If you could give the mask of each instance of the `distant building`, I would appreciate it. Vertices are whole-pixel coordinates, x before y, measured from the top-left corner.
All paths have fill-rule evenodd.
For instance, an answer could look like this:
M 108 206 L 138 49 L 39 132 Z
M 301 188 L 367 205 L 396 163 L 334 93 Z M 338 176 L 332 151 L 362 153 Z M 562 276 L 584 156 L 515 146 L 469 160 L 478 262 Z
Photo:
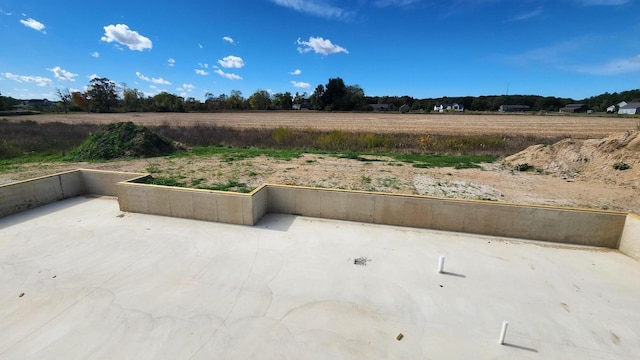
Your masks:
M 588 108 L 586 104 L 569 104 L 564 107 L 559 109 L 559 112 L 564 113 L 586 113 L 588 109 Z
M 501 105 L 498 111 L 501 112 L 526 112 L 530 111 L 530 106 L 526 105 Z
M 374 111 L 388 111 L 389 109 L 389 104 L 369 104 L 369 105 L 373 110 Z
M 405 104 L 403 105 L 399 108 L 400 113 L 401 112 L 402 113 L 406 113 L 410 111 L 410 107 L 406 104 Z
M 458 112 L 462 112 L 465 110 L 464 109 L 463 105 L 455 103 L 451 104 L 442 104 L 434 106 L 434 111 L 441 112 L 454 111 Z
M 607 106 L 606 111 L 608 113 L 615 113 L 616 111 L 616 105 L 612 105 L 608 107 Z
M 292 110 L 311 110 L 313 109 L 313 105 L 310 103 L 304 103 L 300 104 L 293 104 L 292 106 Z
M 48 99 L 30 99 L 26 100 L 22 100 L 20 104 L 12 106 L 16 109 L 23 110 L 21 109 L 30 108 L 48 108 L 56 106 L 56 102 L 49 101 Z
M 632 102 L 630 103 L 625 103 L 625 105 L 619 108 L 618 113 L 618 114 L 622 114 L 631 115 L 640 114 L 640 103 L 636 102 Z

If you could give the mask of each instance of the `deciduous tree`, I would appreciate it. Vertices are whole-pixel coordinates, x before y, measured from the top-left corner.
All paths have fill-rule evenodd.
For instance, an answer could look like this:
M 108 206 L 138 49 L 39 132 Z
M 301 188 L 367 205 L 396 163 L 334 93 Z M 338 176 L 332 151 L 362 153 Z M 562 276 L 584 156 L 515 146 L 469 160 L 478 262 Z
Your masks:
M 119 98 L 115 82 L 112 81 L 107 78 L 101 77 L 103 78 L 95 78 L 90 81 L 87 93 L 89 99 L 95 109 L 100 112 L 109 112 L 113 106 L 117 105 L 118 99 Z

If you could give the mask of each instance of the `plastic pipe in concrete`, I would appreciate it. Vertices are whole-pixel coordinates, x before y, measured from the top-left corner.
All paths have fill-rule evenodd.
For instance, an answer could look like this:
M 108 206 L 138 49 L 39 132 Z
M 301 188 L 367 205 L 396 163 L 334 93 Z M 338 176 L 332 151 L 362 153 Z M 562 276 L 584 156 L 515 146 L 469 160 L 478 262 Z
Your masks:
M 439 257 L 438 266 L 438 273 L 442 273 L 444 269 L 445 256 L 444 255 L 440 255 Z
M 506 334 L 506 332 L 508 327 L 508 323 L 507 321 L 503 321 L 502 327 L 499 340 L 499 344 L 503 346 Z

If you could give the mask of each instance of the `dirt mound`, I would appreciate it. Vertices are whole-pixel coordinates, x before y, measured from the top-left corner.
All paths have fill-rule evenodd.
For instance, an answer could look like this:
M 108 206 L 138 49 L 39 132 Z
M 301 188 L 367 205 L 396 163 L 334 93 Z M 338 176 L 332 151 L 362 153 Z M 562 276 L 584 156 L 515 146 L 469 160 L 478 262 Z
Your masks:
M 530 166 L 540 172 L 548 173 L 570 179 L 577 178 L 588 180 L 597 180 L 621 185 L 640 186 L 640 131 L 628 131 L 623 133 L 619 133 L 602 139 L 590 139 L 586 140 L 564 139 L 552 145 L 538 145 L 532 146 L 518 153 L 505 158 L 504 163 L 516 169 L 524 169 Z
M 121 122 L 106 125 L 99 131 L 90 135 L 70 156 L 77 161 L 106 160 L 119 158 L 148 157 L 167 156 L 181 149 L 178 144 L 153 132 L 142 125 L 136 125 L 131 122 Z

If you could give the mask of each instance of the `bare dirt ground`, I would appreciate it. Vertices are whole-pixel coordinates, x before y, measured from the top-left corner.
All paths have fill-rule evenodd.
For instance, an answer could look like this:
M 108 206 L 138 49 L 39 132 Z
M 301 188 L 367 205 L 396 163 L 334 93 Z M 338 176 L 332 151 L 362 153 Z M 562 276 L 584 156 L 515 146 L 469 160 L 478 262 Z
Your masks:
M 213 121 L 220 125 L 243 127 L 275 127 L 282 126 L 324 129 L 363 130 L 380 132 L 405 130 L 411 132 L 478 134 L 500 133 L 542 135 L 571 134 L 571 138 L 549 146 L 535 146 L 492 164 L 483 164 L 481 169 L 415 168 L 409 164 L 382 157 L 366 162 L 323 155 L 307 155 L 288 161 L 262 157 L 226 162 L 217 157 L 156 158 L 102 163 L 66 163 L 18 165 L 9 172 L 0 175 L 0 184 L 78 168 L 85 168 L 139 172 L 150 172 L 155 176 L 166 176 L 179 179 L 188 185 L 212 185 L 236 181 L 254 187 L 264 183 L 271 183 L 436 196 L 455 198 L 479 199 L 527 204 L 551 205 L 640 212 L 640 133 L 636 131 L 638 120 L 632 119 L 550 116 L 505 115 L 489 116 L 366 114 L 326 114 L 310 113 L 283 116 L 279 113 L 232 113 L 228 114 L 141 114 L 137 117 L 125 114 L 47 117 L 49 120 L 71 122 L 107 122 L 131 120 L 145 124 L 178 123 L 187 125 Z M 513 166 L 526 163 L 533 167 L 529 172 L 515 171 Z M 623 162 L 631 167 L 626 170 L 614 170 L 613 164 Z

